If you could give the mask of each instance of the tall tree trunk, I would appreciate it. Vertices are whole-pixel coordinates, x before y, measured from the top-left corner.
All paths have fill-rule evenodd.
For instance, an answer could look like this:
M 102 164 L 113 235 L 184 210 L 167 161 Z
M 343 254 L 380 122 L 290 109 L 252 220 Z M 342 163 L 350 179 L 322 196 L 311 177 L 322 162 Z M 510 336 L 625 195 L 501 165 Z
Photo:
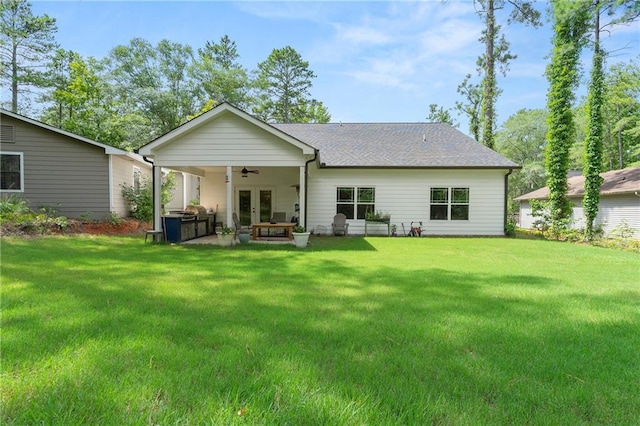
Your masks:
M 17 113 L 18 109 L 18 74 L 17 51 L 17 46 L 15 42 L 12 49 L 12 59 L 11 63 L 12 69 L 12 104 L 11 108 L 13 113 Z
M 494 144 L 494 129 L 495 107 L 494 109 L 496 80 L 495 71 L 495 58 L 494 51 L 496 35 L 495 22 L 495 9 L 494 0 L 487 0 L 486 28 L 486 43 L 485 62 L 484 66 L 485 70 L 484 83 L 483 81 L 484 94 L 482 107 L 483 119 L 484 120 L 483 129 L 482 143 L 493 150 Z
M 594 51 L 587 105 L 588 115 L 587 135 L 585 141 L 585 162 L 583 172 L 585 179 L 583 206 L 586 222 L 586 236 L 591 239 L 594 235 L 594 223 L 597 216 L 600 198 L 600 188 L 602 181 L 600 174 L 602 166 L 602 148 L 603 124 L 602 108 L 604 101 L 604 59 L 600 44 L 600 0 L 594 0 Z
M 618 128 L 617 132 L 618 146 L 618 162 L 619 160 L 618 168 L 620 169 L 624 168 L 623 153 L 623 147 L 622 128 Z M 617 109 L 618 121 L 621 119 L 620 109 L 620 105 L 617 105 L 616 108 Z

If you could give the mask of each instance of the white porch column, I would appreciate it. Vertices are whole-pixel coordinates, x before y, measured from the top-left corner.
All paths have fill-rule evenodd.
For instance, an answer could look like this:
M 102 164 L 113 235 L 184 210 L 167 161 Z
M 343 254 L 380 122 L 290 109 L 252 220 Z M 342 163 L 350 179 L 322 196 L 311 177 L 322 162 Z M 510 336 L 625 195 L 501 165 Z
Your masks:
M 306 183 L 305 166 L 301 166 L 299 172 L 299 182 L 300 186 L 299 195 L 299 216 L 298 220 L 300 225 L 306 227 Z
M 234 227 L 232 213 L 233 215 L 233 194 L 232 167 L 227 165 L 226 170 L 226 221 L 225 226 L 230 227 Z
M 160 166 L 153 165 L 153 209 L 154 215 L 153 220 L 154 230 L 158 231 L 162 231 L 162 223 L 161 219 L 162 211 L 161 190 L 162 186 L 162 171 Z

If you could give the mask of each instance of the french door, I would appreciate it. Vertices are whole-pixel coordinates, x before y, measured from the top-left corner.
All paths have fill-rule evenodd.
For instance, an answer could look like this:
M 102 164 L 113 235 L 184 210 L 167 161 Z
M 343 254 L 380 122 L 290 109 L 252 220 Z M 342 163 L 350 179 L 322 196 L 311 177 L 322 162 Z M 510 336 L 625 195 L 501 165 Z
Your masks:
M 274 190 L 270 187 L 238 187 L 235 192 L 236 197 L 235 204 L 239 219 L 242 226 L 248 226 L 256 222 L 269 222 L 272 215 L 273 207 L 273 196 Z

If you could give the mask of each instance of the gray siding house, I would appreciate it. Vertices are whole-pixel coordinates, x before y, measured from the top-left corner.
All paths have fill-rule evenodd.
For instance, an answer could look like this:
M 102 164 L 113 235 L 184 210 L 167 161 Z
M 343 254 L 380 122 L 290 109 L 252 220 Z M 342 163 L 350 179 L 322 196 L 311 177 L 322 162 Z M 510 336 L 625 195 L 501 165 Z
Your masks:
M 231 225 L 234 212 L 244 225 L 268 221 L 273 212 L 281 212 L 288 218 L 295 216 L 307 229 L 321 234 L 330 231 L 334 217 L 338 212 L 346 214 L 351 234 L 375 233 L 387 235 L 386 226 L 366 226 L 366 212 L 386 212 L 399 233 L 412 222 L 423 222 L 423 235 L 503 235 L 506 218 L 506 187 L 508 174 L 520 166 L 448 125 L 440 123 L 341 123 L 319 124 L 269 124 L 227 103 L 223 103 L 142 147 L 137 152 L 154 160 L 154 179 L 160 180 L 162 167 L 181 171 L 200 177 L 200 204 L 218 212 L 218 220 Z M 154 221 L 158 225 L 162 216 L 158 192 L 154 198 Z
M 640 240 L 640 166 L 600 173 L 604 180 L 600 188 L 600 199 L 598 215 L 595 220 L 596 224 L 601 226 L 605 234 L 609 234 L 621 226 L 627 227 L 634 232 L 633 237 Z M 571 228 L 580 229 L 585 227 L 585 217 L 582 202 L 584 195 L 584 176 L 580 175 L 568 178 L 568 189 L 567 196 L 574 205 Z M 533 199 L 546 200 L 549 193 L 548 186 L 515 198 L 520 204 L 519 225 L 524 228 L 532 228 L 535 220 L 531 215 L 532 211 L 530 201 Z
M 56 209 L 60 215 L 74 218 L 87 216 L 93 219 L 104 219 L 110 217 L 112 212 L 121 217 L 127 216 L 129 209 L 121 194 L 122 184 L 133 185 L 137 179 L 151 175 L 151 165 L 140 156 L 71 133 L 5 110 L 0 110 L 0 195 L 15 194 L 25 199 L 31 208 L 50 207 Z

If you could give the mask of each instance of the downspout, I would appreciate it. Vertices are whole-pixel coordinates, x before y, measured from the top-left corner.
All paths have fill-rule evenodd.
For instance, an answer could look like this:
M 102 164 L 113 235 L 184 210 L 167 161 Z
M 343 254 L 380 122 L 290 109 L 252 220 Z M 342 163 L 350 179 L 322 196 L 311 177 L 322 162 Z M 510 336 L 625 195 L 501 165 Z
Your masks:
M 504 189 L 504 218 L 503 229 L 506 235 L 506 233 L 508 218 L 508 177 L 513 173 L 513 169 L 509 169 L 509 172 L 505 174 Z
M 305 162 L 305 185 L 304 189 L 305 193 L 304 214 L 304 226 L 307 227 L 308 225 L 307 221 L 308 209 L 308 180 L 309 182 L 308 175 L 308 167 L 310 163 L 316 161 L 317 157 L 317 149 L 314 149 L 314 157 L 311 159 Z
M 147 156 L 143 156 L 143 160 L 148 163 L 152 165 L 152 201 L 155 211 L 155 202 L 154 198 L 156 193 L 156 183 L 155 174 L 153 171 L 155 166 L 154 162 L 148 159 Z M 155 212 L 154 210 L 153 219 L 153 228 L 154 230 L 161 229 L 158 227 L 160 223 L 156 223 L 156 217 Z

